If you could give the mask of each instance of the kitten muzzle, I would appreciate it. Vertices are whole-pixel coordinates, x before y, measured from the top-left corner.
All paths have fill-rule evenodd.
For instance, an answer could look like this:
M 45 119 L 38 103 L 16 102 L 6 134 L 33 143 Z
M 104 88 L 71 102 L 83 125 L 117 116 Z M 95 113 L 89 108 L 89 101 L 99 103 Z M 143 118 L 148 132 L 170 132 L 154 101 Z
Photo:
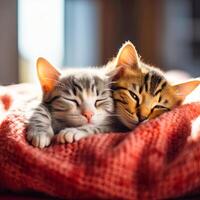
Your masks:
M 91 121 L 91 119 L 94 114 L 92 111 L 86 110 L 87 111 L 83 111 L 82 114 L 88 121 L 89 124 Z

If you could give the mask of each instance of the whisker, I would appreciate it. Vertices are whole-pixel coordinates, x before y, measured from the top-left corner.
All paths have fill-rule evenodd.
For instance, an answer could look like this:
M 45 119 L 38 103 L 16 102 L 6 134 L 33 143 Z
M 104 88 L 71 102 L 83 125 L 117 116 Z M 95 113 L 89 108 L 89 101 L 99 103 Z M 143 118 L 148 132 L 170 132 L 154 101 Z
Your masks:
M 106 114 L 107 117 L 108 116 L 119 116 L 121 115 L 115 114 Z M 96 114 L 96 116 L 98 116 L 105 115 L 105 114 Z
M 110 81 L 110 82 L 105 84 L 105 86 L 112 85 L 110 84 L 117 83 L 117 81 L 116 81 Z
M 113 91 L 115 90 L 109 88 L 104 90 L 103 89 L 102 93 L 108 91 Z

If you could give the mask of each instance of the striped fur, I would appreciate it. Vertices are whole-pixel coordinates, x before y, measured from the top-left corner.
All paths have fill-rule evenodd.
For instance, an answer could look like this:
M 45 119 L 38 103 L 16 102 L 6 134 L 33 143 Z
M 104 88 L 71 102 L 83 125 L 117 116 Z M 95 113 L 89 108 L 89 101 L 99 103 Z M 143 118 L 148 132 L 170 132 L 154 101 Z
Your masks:
M 73 142 L 92 134 L 104 132 L 109 132 L 114 130 L 114 126 L 112 125 L 114 117 L 113 110 L 113 100 L 111 96 L 110 82 L 103 69 L 85 69 L 67 70 L 59 76 L 56 76 L 59 74 L 49 63 L 42 59 L 42 65 L 39 60 L 38 66 L 39 65 L 38 72 L 41 84 L 43 88 L 43 101 L 36 109 L 30 120 L 28 129 L 27 138 L 33 145 L 42 148 L 49 145 L 53 136 L 56 134 L 57 142 L 63 143 L 68 142 Z M 82 114 L 84 110 L 89 110 L 94 114 L 89 122 L 86 117 Z M 48 77 L 58 77 L 55 81 Z M 56 72 L 56 75 L 51 74 Z M 44 62 L 45 66 L 42 66 Z M 41 71 L 39 69 L 43 67 Z
M 116 59 L 111 63 L 113 71 L 112 73 L 114 74 L 113 78 L 115 82 L 112 87 L 113 91 L 113 97 L 115 102 L 116 112 L 118 115 L 120 120 L 124 125 L 130 129 L 133 129 L 137 124 L 142 122 L 146 120 L 154 118 L 165 112 L 171 110 L 175 106 L 179 105 L 184 99 L 187 94 L 188 94 L 200 84 L 200 80 L 193 80 L 186 83 L 173 86 L 166 80 L 163 73 L 159 69 L 150 66 L 142 62 L 139 57 L 135 48 L 131 42 L 126 42 L 122 47 L 119 52 Z

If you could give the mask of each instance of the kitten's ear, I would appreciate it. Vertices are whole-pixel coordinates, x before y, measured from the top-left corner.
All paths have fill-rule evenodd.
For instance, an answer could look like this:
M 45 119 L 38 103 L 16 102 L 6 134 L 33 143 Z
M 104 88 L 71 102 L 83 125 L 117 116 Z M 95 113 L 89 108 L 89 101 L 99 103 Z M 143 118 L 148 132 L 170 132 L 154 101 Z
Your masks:
M 59 78 L 60 74 L 46 59 L 40 57 L 40 58 L 37 59 L 37 71 L 38 77 L 40 81 L 41 86 L 43 90 L 43 92 L 47 93 L 52 91 L 56 84 Z
M 126 66 L 124 67 L 128 66 L 134 68 L 138 68 L 139 58 L 139 57 L 135 48 L 133 44 L 129 41 L 128 41 L 124 43 L 120 49 L 117 56 L 116 60 L 116 64 L 117 68 L 119 66 Z
M 200 79 L 195 79 L 182 83 L 178 84 L 173 86 L 173 88 L 175 91 L 178 97 L 183 101 L 186 97 L 188 95 L 196 88 L 200 85 Z

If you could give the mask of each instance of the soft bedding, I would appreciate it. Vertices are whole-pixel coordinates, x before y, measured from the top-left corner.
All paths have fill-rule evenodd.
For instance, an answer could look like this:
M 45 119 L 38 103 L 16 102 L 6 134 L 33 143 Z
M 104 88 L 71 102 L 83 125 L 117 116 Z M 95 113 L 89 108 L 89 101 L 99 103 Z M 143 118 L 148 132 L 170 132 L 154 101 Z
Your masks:
M 196 194 L 200 192 L 200 104 L 200 93 L 198 89 L 187 100 L 187 104 L 177 108 L 160 116 L 160 117 L 140 125 L 134 130 L 127 133 L 107 133 L 95 135 L 71 144 L 56 144 L 55 142 L 50 146 L 41 150 L 28 144 L 25 138 L 26 130 L 24 115 L 17 108 L 21 106 L 17 101 L 29 98 L 33 90 L 32 86 L 18 86 L 4 87 L 0 100 L 1 106 L 0 143 L 0 189 L 4 190 L 19 191 L 35 191 L 44 193 L 54 197 L 59 197 L 65 199 L 131 199 L 129 200 L 162 199 L 175 198 L 190 194 Z M 10 102 L 6 108 L 5 105 L 6 101 Z M 191 103 L 192 98 L 196 103 Z M 26 88 L 26 92 L 23 92 L 23 88 Z

